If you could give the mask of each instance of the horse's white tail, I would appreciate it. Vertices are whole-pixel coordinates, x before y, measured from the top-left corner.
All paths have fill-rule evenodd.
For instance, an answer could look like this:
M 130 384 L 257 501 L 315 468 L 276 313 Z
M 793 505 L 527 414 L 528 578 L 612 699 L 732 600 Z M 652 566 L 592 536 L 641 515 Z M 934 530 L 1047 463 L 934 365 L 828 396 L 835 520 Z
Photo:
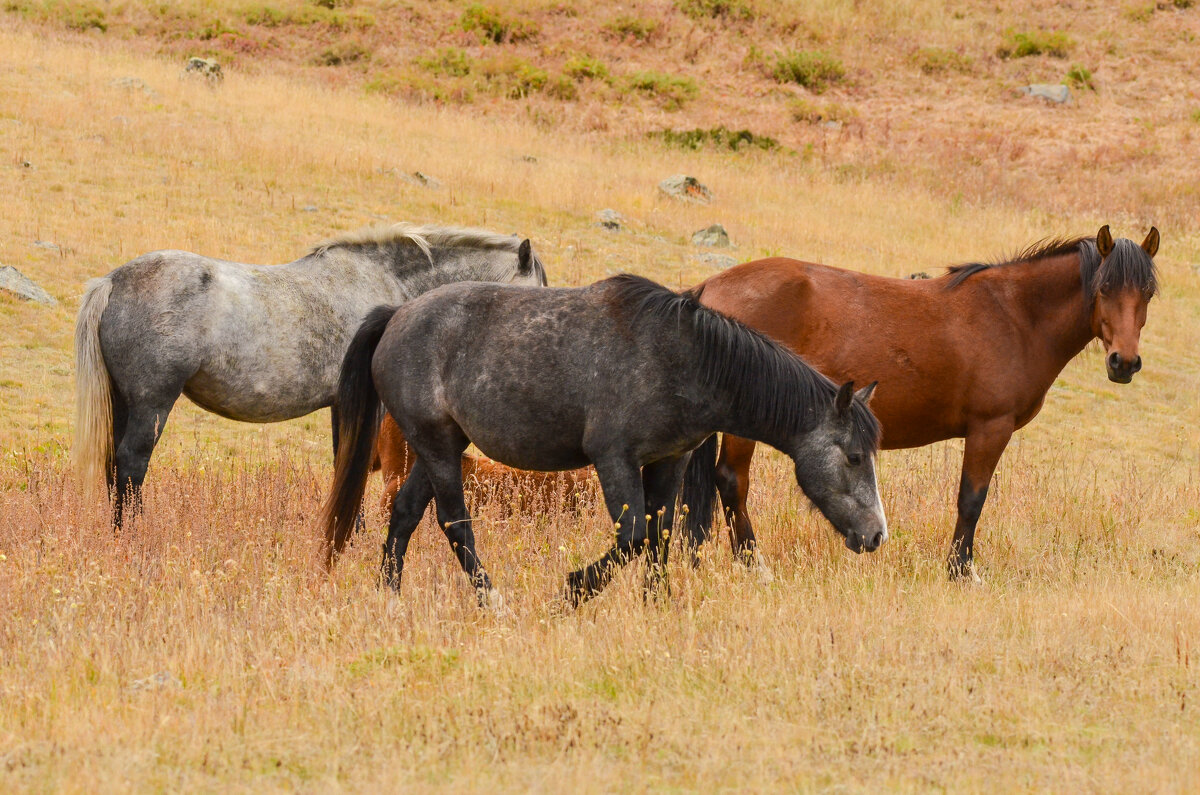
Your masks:
M 114 463 L 111 383 L 100 345 L 99 328 L 102 315 L 108 304 L 112 288 L 112 281 L 108 277 L 88 281 L 77 319 L 75 333 L 76 371 L 76 432 L 73 456 L 76 475 L 89 493 L 106 478 Z

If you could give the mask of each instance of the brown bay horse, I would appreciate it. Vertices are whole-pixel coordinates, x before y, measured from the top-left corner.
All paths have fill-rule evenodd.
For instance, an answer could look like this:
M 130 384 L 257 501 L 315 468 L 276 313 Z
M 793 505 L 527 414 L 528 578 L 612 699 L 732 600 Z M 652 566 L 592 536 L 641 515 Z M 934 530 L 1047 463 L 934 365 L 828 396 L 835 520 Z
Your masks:
M 524 510 L 545 509 L 551 505 L 560 506 L 567 510 L 576 510 L 582 507 L 585 496 L 595 493 L 591 467 L 573 470 L 541 472 L 514 469 L 482 456 L 466 454 L 462 458 L 462 476 L 464 484 L 476 501 L 489 494 L 499 494 L 506 491 L 520 493 Z M 390 415 L 385 414 L 376 444 L 376 454 L 384 485 L 380 508 L 390 513 L 395 496 L 409 475 L 415 460 L 402 431 Z
M 1035 245 L 1007 262 L 954 266 L 940 278 L 913 280 L 879 277 L 783 258 L 764 259 L 739 265 L 712 277 L 690 291 L 705 304 L 785 343 L 833 381 L 880 382 L 871 405 L 882 425 L 882 449 L 912 448 L 951 438 L 966 438 L 957 506 L 958 516 L 948 561 L 951 577 L 974 577 L 973 546 L 975 531 L 995 467 L 1012 434 L 1035 418 L 1051 385 L 1067 363 L 1098 337 L 1104 346 L 1108 378 L 1126 384 L 1141 367 L 1138 341 L 1157 282 L 1153 260 L 1160 238 L 1154 227 L 1141 245 L 1123 238 L 1115 241 L 1105 225 L 1095 239 L 1058 240 Z M 715 483 L 729 523 L 735 553 L 748 562 L 756 561 L 755 538 L 746 505 L 754 442 L 726 435 L 717 461 L 714 440 L 694 454 L 691 467 L 717 467 L 705 477 L 689 471 L 688 483 Z M 687 531 L 694 547 L 705 541 L 711 529 L 711 511 L 693 511 L 687 518 Z M 713 499 L 684 490 L 688 505 L 711 505 Z

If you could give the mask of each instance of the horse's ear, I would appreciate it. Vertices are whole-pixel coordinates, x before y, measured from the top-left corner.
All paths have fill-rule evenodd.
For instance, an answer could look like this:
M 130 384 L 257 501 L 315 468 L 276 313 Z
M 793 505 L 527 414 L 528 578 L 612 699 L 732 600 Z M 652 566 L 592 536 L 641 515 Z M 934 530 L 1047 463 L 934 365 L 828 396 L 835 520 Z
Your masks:
M 834 407 L 835 413 L 839 416 L 845 416 L 849 409 L 854 396 L 853 381 L 848 381 L 840 387 L 834 401 Z
M 854 393 L 854 396 L 861 401 L 864 405 L 868 405 L 872 397 L 878 382 L 879 381 L 873 381 L 872 383 Z
M 1153 258 L 1156 254 L 1159 247 L 1160 237 L 1157 228 L 1152 226 L 1146 238 L 1142 244 L 1142 247 L 1149 257 Z
M 1098 232 L 1096 242 L 1099 253 L 1102 258 L 1107 258 L 1113 249 L 1114 243 L 1110 230 L 1109 225 L 1105 224 Z
M 518 271 L 522 274 L 527 274 L 533 271 L 533 258 L 530 239 L 524 239 L 521 243 L 518 250 Z

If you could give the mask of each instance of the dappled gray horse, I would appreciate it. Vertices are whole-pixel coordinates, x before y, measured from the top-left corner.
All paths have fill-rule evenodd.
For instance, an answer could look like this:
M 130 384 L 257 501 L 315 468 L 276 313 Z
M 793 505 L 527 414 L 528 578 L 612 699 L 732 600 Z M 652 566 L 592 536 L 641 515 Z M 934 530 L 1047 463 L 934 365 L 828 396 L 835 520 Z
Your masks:
M 98 483 L 103 475 L 115 493 L 114 522 L 119 528 L 125 508 L 143 482 L 152 450 L 178 397 L 183 393 L 199 406 L 227 418 L 253 422 L 275 422 L 297 417 L 333 404 L 340 365 L 350 339 L 370 309 L 383 303 L 399 304 L 443 284 L 460 281 L 492 281 L 544 287 L 546 276 L 528 241 L 478 230 L 400 224 L 349 234 L 313 249 L 306 257 L 282 266 L 254 266 L 214 259 L 182 251 L 158 251 L 140 256 L 87 286 L 76 324 L 77 410 L 75 457 L 78 471 L 86 483 Z M 338 444 L 335 406 L 334 447 Z
M 418 458 L 394 501 L 382 565 L 383 581 L 398 589 L 409 539 L 431 499 L 436 499 L 437 520 L 483 603 L 491 598 L 491 582 L 480 564 L 463 495 L 461 456 L 470 441 L 496 461 L 521 469 L 564 470 L 594 464 L 616 532 L 616 545 L 601 560 L 568 576 L 566 598 L 574 605 L 603 589 L 617 567 L 648 548 L 652 583 L 661 578 L 676 499 L 690 452 L 716 431 L 733 433 L 775 446 L 793 459 L 798 483 L 854 551 L 876 550 L 888 534 L 873 469 L 880 428 L 866 404 L 873 386 L 854 394 L 850 383 L 839 388 L 780 344 L 700 304 L 693 293 L 677 294 L 646 279 L 626 274 L 584 288 L 536 290 L 499 285 L 459 284 L 440 288 L 399 308 L 383 307 L 370 312 L 347 351 L 338 388 L 340 446 L 324 518 L 330 564 L 353 530 L 379 426 L 380 402 L 396 420 Z

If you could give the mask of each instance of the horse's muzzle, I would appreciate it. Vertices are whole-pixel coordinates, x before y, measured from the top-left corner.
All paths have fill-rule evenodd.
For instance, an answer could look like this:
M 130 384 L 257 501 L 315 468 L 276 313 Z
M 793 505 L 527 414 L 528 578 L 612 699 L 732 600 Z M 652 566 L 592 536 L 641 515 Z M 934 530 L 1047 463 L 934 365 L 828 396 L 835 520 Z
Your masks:
M 848 533 L 845 538 L 845 543 L 848 549 L 856 553 L 860 554 L 864 552 L 872 552 L 878 549 L 886 539 L 886 533 L 883 531 L 874 531 L 864 535 L 857 533 Z
M 1140 371 L 1142 367 L 1141 357 L 1137 356 L 1129 360 L 1125 359 L 1116 351 L 1110 353 L 1106 360 L 1107 373 L 1110 380 L 1117 383 L 1127 384 L 1131 382 L 1134 374 Z

